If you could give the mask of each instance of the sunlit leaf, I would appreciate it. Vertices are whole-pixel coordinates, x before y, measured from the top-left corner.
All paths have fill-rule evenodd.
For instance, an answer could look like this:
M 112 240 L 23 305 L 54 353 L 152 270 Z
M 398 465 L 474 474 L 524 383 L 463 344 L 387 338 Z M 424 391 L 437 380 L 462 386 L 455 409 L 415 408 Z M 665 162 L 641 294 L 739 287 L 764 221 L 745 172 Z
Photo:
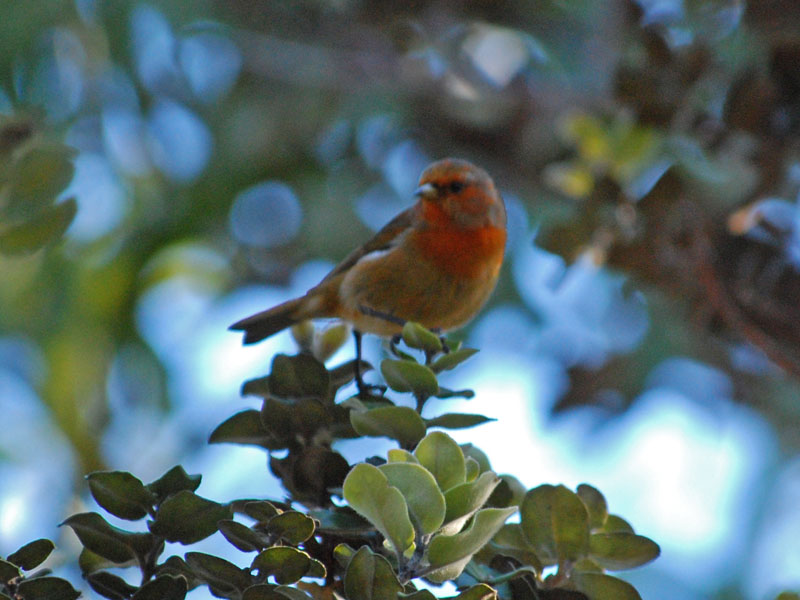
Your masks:
M 367 547 L 363 545 L 356 553 L 349 562 L 344 579 L 344 589 L 347 600 L 397 600 L 397 594 L 403 590 L 389 562 L 383 557 L 374 553 Z
M 589 519 L 586 507 L 577 495 L 563 486 L 542 485 L 527 492 L 520 507 L 521 523 L 523 532 L 536 551 L 540 558 L 550 564 L 567 560 L 574 561 L 586 555 L 589 549 Z
M 613 533 L 593 533 L 590 537 L 589 556 L 602 567 L 609 570 L 621 570 L 634 568 L 646 564 L 659 556 L 660 552 L 659 546 L 647 537 L 625 532 L 617 532 Z
M 343 488 L 345 499 L 354 510 L 370 521 L 391 545 L 398 554 L 405 554 L 414 547 L 414 530 L 408 514 L 408 510 L 404 497 L 396 487 L 390 485 L 388 479 L 379 468 L 366 463 L 362 463 L 355 466 L 346 477 Z
M 433 474 L 441 490 L 445 491 L 466 481 L 466 466 L 463 452 L 456 442 L 449 436 L 442 432 L 431 432 L 417 446 L 413 453 L 420 464 Z
M 429 534 L 438 530 L 445 518 L 445 497 L 439 489 L 436 481 L 430 472 L 420 465 L 406 462 L 391 462 L 378 467 L 387 478 L 390 485 L 396 487 L 402 494 L 407 504 L 409 516 L 419 532 L 423 534 Z
M 462 532 L 451 536 L 439 534 L 432 539 L 428 550 L 428 557 L 431 567 L 438 568 L 427 577 L 437 583 L 456 578 L 461 572 L 474 554 L 490 540 L 500 528 L 508 517 L 517 510 L 513 508 L 501 509 L 482 509 L 476 513 L 469 527 Z

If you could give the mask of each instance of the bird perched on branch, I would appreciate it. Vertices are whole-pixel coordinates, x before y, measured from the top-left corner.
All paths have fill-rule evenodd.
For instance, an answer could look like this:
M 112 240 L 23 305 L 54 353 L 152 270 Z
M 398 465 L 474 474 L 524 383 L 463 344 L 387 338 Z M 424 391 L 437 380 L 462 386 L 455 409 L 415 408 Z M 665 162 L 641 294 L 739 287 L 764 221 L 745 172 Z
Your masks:
M 370 333 L 386 337 L 398 335 L 406 321 L 416 321 L 430 329 L 444 332 L 460 327 L 472 319 L 487 300 L 495 287 L 503 260 L 506 240 L 506 213 L 504 203 L 491 178 L 485 171 L 464 160 L 450 158 L 434 162 L 423 171 L 415 195 L 419 201 L 393 219 L 369 240 L 353 251 L 318 284 L 305 294 L 237 322 L 229 329 L 243 331 L 245 344 L 255 343 L 306 319 L 338 318 L 352 324 L 356 343 L 356 380 L 360 393 L 365 390 L 359 367 L 362 333 Z

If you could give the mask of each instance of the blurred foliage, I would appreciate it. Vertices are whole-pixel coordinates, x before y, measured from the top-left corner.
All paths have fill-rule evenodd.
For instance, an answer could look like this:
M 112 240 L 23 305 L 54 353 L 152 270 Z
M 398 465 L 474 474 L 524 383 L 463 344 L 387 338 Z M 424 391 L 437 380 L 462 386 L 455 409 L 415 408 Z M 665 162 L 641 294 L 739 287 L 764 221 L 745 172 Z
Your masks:
M 610 417 L 619 414 L 655 385 L 693 386 L 691 366 L 708 365 L 730 382 L 732 398 L 755 408 L 770 422 L 787 456 L 800 448 L 800 207 L 800 6 L 792 0 L 580 1 L 417 2 L 182 0 L 34 0 L 0 4 L 0 334 L 27 349 L 0 364 L 22 374 L 69 442 L 78 461 L 77 474 L 104 471 L 109 460 L 102 449 L 117 403 L 166 413 L 175 403 L 175 354 L 182 354 L 179 291 L 188 289 L 208 305 L 248 282 L 288 285 L 295 268 L 313 258 L 337 260 L 407 203 L 417 175 L 430 158 L 465 155 L 492 173 L 510 203 L 509 263 L 493 302 L 519 304 L 535 318 L 542 349 L 569 374 L 570 385 L 553 407 L 555 413 L 591 405 Z M 249 382 L 245 391 L 265 398 L 264 409 L 241 412 L 217 428 L 211 441 L 243 441 L 286 453 L 269 465 L 297 500 L 320 503 L 349 469 L 335 449 L 306 445 L 323 429 L 341 437 L 386 434 L 408 451 L 424 437 L 427 427 L 477 424 L 481 416 L 441 415 L 429 421 L 379 401 L 343 406 L 330 401 L 347 379 L 351 364 L 328 370 L 316 360 L 276 358 L 269 378 Z M 529 285 L 536 280 L 556 299 L 577 271 L 604 268 L 582 298 L 588 317 L 563 340 L 544 336 L 557 314 Z M 461 349 L 430 364 L 410 365 L 400 354 L 379 369 L 390 388 L 420 397 L 466 393 L 439 388 L 435 376 L 468 356 Z M 522 269 L 535 230 L 535 245 L 562 258 L 549 276 Z M 324 363 L 345 333 L 334 328 L 327 339 L 317 334 L 306 346 Z M 142 315 L 155 297 L 178 309 L 149 326 Z M 145 502 L 121 509 L 131 514 L 157 506 Z M 636 306 L 646 306 L 645 326 L 638 324 Z M 363 553 L 356 564 L 384 565 Z M 216 571 L 197 557 L 193 569 Z M 327 403 L 309 401 L 306 395 L 323 394 Z M 323 469 L 330 481 L 309 476 Z

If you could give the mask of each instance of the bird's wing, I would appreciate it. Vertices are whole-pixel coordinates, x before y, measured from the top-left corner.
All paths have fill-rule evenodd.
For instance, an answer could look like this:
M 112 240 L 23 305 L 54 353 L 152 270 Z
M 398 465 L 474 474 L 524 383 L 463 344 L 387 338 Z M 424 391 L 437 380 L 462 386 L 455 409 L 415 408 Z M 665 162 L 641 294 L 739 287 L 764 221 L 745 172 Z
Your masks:
M 329 273 L 324 278 L 317 287 L 346 272 L 363 258 L 370 254 L 387 250 L 397 245 L 414 223 L 415 213 L 414 207 L 411 207 L 398 215 L 388 223 L 371 238 L 361 246 L 355 249 L 348 255 Z

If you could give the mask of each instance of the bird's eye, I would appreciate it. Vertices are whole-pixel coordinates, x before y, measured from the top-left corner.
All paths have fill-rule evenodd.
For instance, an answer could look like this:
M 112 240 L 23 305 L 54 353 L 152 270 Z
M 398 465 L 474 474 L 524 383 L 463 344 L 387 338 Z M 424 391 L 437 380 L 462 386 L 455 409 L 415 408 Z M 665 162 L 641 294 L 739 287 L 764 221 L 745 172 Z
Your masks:
M 461 181 L 454 181 L 449 184 L 449 191 L 456 194 L 460 192 L 464 189 L 464 183 Z

